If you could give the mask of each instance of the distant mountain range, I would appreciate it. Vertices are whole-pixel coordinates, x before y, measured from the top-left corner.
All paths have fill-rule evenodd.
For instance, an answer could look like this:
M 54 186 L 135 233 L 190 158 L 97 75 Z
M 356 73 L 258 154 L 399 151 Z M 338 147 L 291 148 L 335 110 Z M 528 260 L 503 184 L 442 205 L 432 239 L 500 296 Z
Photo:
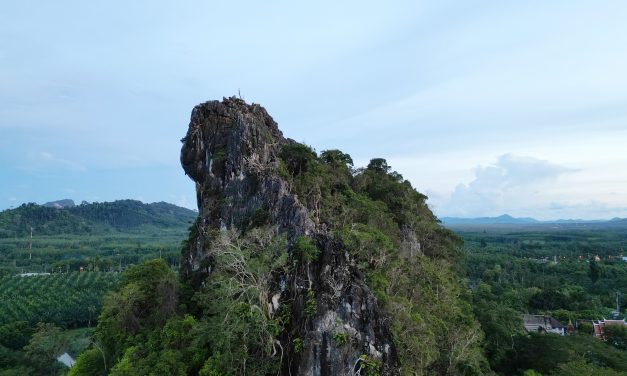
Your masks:
M 609 220 L 594 220 L 572 219 L 564 219 L 543 221 L 528 217 L 517 218 L 506 214 L 496 217 L 458 218 L 460 217 L 442 217 L 440 219 L 444 225 L 530 225 L 553 224 L 598 224 L 619 225 L 623 224 L 627 225 L 627 219 L 617 218 Z
M 186 230 L 199 214 L 194 211 L 164 202 L 146 204 L 135 200 L 120 200 L 111 202 L 93 203 L 84 202 L 76 206 L 72 200 L 66 199 L 46 203 L 42 205 L 32 203 L 24 204 L 14 209 L 10 209 L 0 212 L 0 237 L 10 237 L 25 236 L 30 234 L 31 228 L 34 233 L 40 235 L 79 234 L 97 234 L 111 232 L 129 232 L 142 231 L 148 228 L 157 229 L 179 229 Z

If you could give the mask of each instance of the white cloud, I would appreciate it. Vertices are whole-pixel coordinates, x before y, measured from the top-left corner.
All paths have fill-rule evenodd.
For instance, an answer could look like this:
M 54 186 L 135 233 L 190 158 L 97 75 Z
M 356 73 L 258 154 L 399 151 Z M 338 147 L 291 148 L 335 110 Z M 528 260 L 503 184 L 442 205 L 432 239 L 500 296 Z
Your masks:
M 439 215 L 470 216 L 486 216 L 499 215 L 505 212 L 522 215 L 525 208 L 544 207 L 550 205 L 546 198 L 554 193 L 552 188 L 561 176 L 578 171 L 577 169 L 567 167 L 552 163 L 546 160 L 509 154 L 505 154 L 499 157 L 495 164 L 476 167 L 474 179 L 470 183 L 457 185 L 448 200 L 443 200 L 438 206 Z
M 60 169 L 65 170 L 82 172 L 88 170 L 83 164 L 70 160 L 58 157 L 47 151 L 42 151 L 37 153 L 29 153 L 26 160 L 27 164 L 20 166 L 21 169 L 29 171 L 47 169 L 56 170 Z

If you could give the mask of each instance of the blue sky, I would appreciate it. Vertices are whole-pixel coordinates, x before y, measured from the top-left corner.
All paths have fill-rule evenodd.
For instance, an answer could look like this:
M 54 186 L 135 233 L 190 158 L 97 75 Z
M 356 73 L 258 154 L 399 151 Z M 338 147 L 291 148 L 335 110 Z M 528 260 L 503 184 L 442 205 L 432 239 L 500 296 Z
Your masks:
M 627 3 L 620 1 L 540 1 L 510 2 L 480 1 L 300 2 L 120 1 L 24 1 L 4 3 L 0 18 L 0 208 L 64 198 L 97 202 L 132 197 L 148 202 L 167 201 L 194 208 L 194 186 L 179 166 L 180 139 L 184 136 L 192 107 L 200 102 L 240 93 L 247 101 L 263 104 L 287 136 L 321 149 L 340 148 L 363 166 L 371 157 L 383 157 L 428 197 L 430 206 L 439 216 L 486 216 L 506 213 L 543 219 L 627 217 L 627 22 Z

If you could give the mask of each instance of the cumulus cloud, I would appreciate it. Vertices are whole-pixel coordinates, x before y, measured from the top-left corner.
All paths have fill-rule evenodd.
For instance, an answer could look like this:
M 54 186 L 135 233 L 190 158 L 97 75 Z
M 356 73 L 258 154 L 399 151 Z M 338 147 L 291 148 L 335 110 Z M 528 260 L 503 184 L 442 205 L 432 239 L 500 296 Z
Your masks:
M 542 200 L 545 188 L 555 182 L 560 176 L 577 171 L 578 170 L 552 163 L 546 160 L 511 154 L 506 154 L 499 157 L 495 163 L 487 166 L 478 166 L 475 171 L 475 178 L 470 183 L 457 185 L 448 201 L 441 205 L 441 210 L 445 215 L 468 216 L 499 215 L 506 211 L 516 210 L 526 206 L 532 206 Z

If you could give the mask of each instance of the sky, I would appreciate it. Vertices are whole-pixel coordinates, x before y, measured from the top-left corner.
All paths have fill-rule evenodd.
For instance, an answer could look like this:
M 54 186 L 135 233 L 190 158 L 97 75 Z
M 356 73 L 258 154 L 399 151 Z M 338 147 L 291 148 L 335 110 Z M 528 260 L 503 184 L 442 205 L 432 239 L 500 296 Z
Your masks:
M 0 211 L 27 202 L 41 203 L 66 198 L 87 202 L 132 198 L 146 202 L 165 201 L 192 208 L 196 206 L 193 182 L 184 174 L 179 162 L 180 140 L 186 132 L 192 107 L 199 103 L 239 94 L 247 101 L 263 104 L 287 137 L 309 144 L 318 151 L 337 148 L 350 154 L 358 165 L 366 165 L 371 158 L 383 157 L 419 191 L 429 196 L 428 203 L 437 216 L 479 217 L 505 214 L 542 219 L 627 217 L 627 2 L 621 1 L 341 1 L 296 2 L 292 1 L 105 1 L 24 1 L 4 3 L 0 15 Z

